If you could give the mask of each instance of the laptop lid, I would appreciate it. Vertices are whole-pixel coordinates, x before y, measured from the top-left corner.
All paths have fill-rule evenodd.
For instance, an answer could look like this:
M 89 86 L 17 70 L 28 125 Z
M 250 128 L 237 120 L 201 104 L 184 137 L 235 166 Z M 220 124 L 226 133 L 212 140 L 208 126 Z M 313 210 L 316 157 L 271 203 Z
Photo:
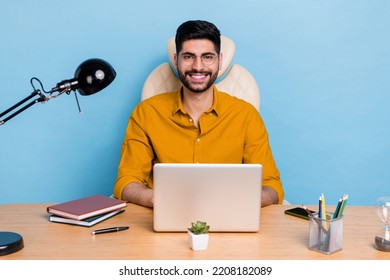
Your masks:
M 260 224 L 262 169 L 261 164 L 194 164 L 184 163 L 162 164 L 154 164 L 153 170 L 154 182 L 154 206 L 153 215 L 155 231 L 175 231 L 179 232 L 186 231 L 192 222 L 199 220 L 206 222 L 210 225 L 210 232 L 255 232 L 259 230 Z

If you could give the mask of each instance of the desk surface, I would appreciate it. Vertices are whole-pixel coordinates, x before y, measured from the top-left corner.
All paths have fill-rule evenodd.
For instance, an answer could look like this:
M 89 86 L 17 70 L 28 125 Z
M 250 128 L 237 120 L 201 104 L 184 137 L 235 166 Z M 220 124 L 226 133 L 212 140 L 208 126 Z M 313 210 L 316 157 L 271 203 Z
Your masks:
M 204 251 L 193 251 L 189 248 L 187 233 L 157 233 L 153 231 L 152 209 L 132 204 L 128 204 L 125 212 L 90 228 L 49 222 L 45 204 L 9 204 L 0 206 L 0 231 L 15 231 L 23 236 L 25 246 L 21 251 L 5 256 L 0 256 L 0 260 L 10 259 L 34 260 L 81 260 L 118 259 L 129 260 L 133 259 L 142 260 L 174 259 L 183 260 L 193 259 L 202 260 L 256 260 L 260 259 L 275 260 L 346 259 L 353 260 L 390 259 L 390 253 L 376 250 L 373 243 L 375 235 L 379 230 L 381 225 L 373 207 L 348 206 L 345 211 L 344 222 L 344 242 L 342 251 L 329 255 L 325 255 L 308 249 L 308 242 L 309 222 L 305 220 L 284 214 L 284 210 L 294 206 L 290 205 L 276 205 L 262 208 L 261 215 L 261 230 L 257 233 L 210 233 L 209 248 Z M 91 235 L 92 229 L 129 225 L 131 230 L 98 235 Z

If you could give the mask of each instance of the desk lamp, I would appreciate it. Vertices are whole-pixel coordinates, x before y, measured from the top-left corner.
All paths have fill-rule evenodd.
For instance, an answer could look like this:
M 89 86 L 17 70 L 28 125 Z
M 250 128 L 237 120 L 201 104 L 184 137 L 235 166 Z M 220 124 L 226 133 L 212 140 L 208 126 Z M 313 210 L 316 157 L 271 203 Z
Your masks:
M 107 87 L 116 77 L 116 73 L 111 65 L 103 60 L 94 58 L 96 59 L 90 59 L 85 61 L 79 65 L 75 72 L 75 77 L 72 79 L 62 81 L 49 91 L 45 91 L 42 84 L 38 78 L 32 78 L 30 82 L 34 90 L 29 96 L 12 106 L 0 114 L 0 123 L 2 125 L 9 120 L 33 105 L 39 102 L 44 103 L 63 94 L 64 93 L 69 94 L 74 91 L 80 114 L 81 112 L 76 92 L 76 88 L 81 95 L 85 96 L 93 94 Z M 28 101 L 34 97 L 38 97 L 23 107 L 17 110 L 16 109 Z M 34 81 L 36 81 L 41 85 L 41 90 L 35 88 Z M 6 116 L 3 120 L 1 118 Z
M 0 120 L 0 126 L 9 120 L 33 105 L 39 102 L 44 103 L 63 94 L 63 93 L 70 94 L 73 90 L 80 114 L 81 112 L 77 97 L 76 90 L 83 96 L 87 96 L 98 92 L 108 86 L 116 77 L 116 72 L 110 64 L 100 59 L 89 59 L 79 65 L 75 72 L 74 78 L 68 80 L 64 80 L 60 82 L 53 88 L 49 91 L 45 91 L 42 84 L 38 78 L 31 78 L 31 84 L 34 90 L 29 96 L 12 106 L 0 114 Z M 0 256 L 10 254 L 21 250 L 24 246 L 23 237 L 17 233 L 13 232 L 0 231 Z M 41 90 L 35 88 L 33 82 L 36 81 L 41 85 Z M 35 97 L 38 97 L 26 105 L 23 104 Z M 18 108 L 23 105 L 25 105 L 19 109 Z M 1 118 L 6 116 L 3 120 Z

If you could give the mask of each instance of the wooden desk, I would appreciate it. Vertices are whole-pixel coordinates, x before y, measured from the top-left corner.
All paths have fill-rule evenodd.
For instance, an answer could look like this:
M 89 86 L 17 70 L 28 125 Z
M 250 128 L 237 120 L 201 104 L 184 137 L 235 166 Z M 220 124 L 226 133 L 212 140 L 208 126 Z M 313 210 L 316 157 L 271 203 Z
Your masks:
M 208 250 L 202 251 L 193 251 L 188 247 L 187 233 L 157 233 L 153 231 L 152 210 L 138 205 L 128 204 L 125 212 L 90 228 L 49 222 L 45 204 L 9 204 L 0 206 L 0 231 L 15 231 L 23 236 L 25 247 L 21 251 L 5 256 L 0 256 L 0 260 L 10 259 L 15 260 L 96 260 L 105 259 L 116 260 L 120 259 L 127 260 L 135 259 L 140 260 L 186 260 L 190 259 L 205 260 L 256 260 L 260 259 L 273 260 L 305 260 L 316 259 L 323 260 L 346 259 L 353 260 L 390 259 L 390 253 L 382 252 L 375 249 L 373 242 L 376 233 L 381 225 L 373 207 L 362 207 L 348 206 L 345 211 L 344 222 L 344 243 L 342 251 L 330 255 L 326 255 L 307 249 L 309 225 L 308 221 L 283 214 L 284 210 L 293 206 L 278 205 L 262 208 L 261 217 L 261 230 L 257 233 L 211 233 Z M 130 225 L 130 230 L 114 233 L 91 236 L 92 229 Z

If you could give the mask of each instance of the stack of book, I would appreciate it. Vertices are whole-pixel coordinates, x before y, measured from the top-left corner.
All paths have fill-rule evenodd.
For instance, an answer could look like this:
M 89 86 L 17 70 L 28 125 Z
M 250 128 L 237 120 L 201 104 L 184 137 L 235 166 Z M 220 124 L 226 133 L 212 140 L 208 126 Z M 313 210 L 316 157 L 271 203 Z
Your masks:
M 50 213 L 49 221 L 84 226 L 89 227 L 101 222 L 120 213 L 124 212 L 127 202 L 110 197 L 99 195 L 90 196 L 54 205 L 47 207 L 47 212 Z

